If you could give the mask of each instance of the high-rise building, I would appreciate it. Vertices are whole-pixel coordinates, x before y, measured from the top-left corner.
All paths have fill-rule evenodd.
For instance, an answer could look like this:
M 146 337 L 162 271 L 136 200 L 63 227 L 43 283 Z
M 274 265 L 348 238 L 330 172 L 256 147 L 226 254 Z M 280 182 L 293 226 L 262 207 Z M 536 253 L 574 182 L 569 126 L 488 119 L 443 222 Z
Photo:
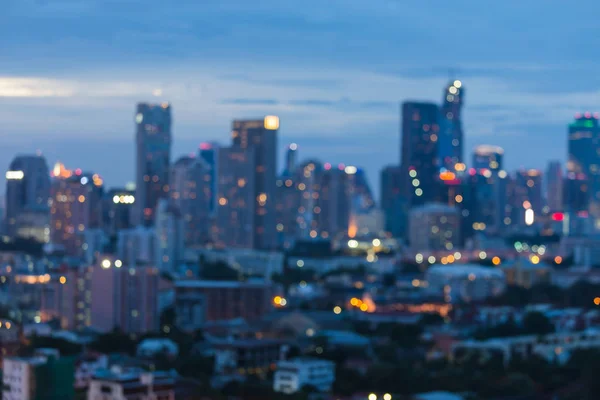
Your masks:
M 32 219 L 28 216 L 41 214 L 41 218 L 47 223 L 47 217 L 49 213 L 48 204 L 50 193 L 50 176 L 47 164 L 45 158 L 39 155 L 19 155 L 12 161 L 6 174 L 6 233 L 12 237 L 19 236 L 19 230 L 28 230 L 29 224 L 25 222 Z M 43 231 L 49 227 L 41 225 Z
M 250 207 L 254 210 L 253 227 L 253 238 L 252 247 L 259 249 L 270 249 L 276 247 L 277 239 L 275 217 L 275 192 L 277 173 L 277 134 L 279 126 L 279 118 L 275 116 L 268 116 L 263 119 L 257 120 L 233 120 L 232 137 L 232 147 L 245 152 L 253 151 L 253 166 L 251 170 L 254 175 L 253 195 L 254 201 Z
M 210 188 L 212 195 L 209 204 L 210 216 L 215 216 L 217 209 L 217 202 L 218 200 L 217 195 L 218 159 L 218 152 L 219 144 L 214 142 L 210 143 L 205 142 L 200 144 L 199 151 L 199 157 L 203 160 L 209 169 L 210 181 Z
M 449 251 L 457 248 L 460 243 L 460 215 L 457 208 L 437 203 L 428 203 L 428 204 L 418 207 L 412 209 L 410 213 L 410 248 L 417 252 L 428 251 Z
M 445 87 L 444 96 L 442 103 L 439 122 L 440 126 L 439 141 L 438 147 L 439 151 L 439 158 L 441 166 L 452 172 L 456 164 L 463 162 L 463 130 L 461 118 L 461 111 L 464 101 L 464 88 L 460 80 L 453 80 Z
M 171 141 L 171 109 L 169 103 L 158 104 L 139 103 L 137 107 L 137 111 L 135 116 L 136 128 L 136 198 L 133 225 L 151 225 L 154 221 L 155 209 L 159 199 L 167 198 L 169 189 L 169 173 Z
M 103 198 L 102 211 L 103 219 L 102 224 L 105 231 L 109 236 L 113 236 L 117 234 L 118 231 L 131 228 L 131 218 L 135 204 L 135 191 L 124 188 L 115 188 L 106 192 Z
M 393 235 L 393 237 L 398 237 L 403 234 L 401 224 L 400 226 L 401 217 L 400 212 L 402 209 L 401 200 L 402 202 L 401 192 L 401 170 L 399 166 L 387 166 L 381 171 L 380 180 L 380 194 L 381 208 L 385 217 L 385 230 Z
M 119 259 L 108 255 L 101 255 L 91 269 L 91 327 L 101 332 L 109 332 L 116 328 L 128 333 L 143 333 L 158 330 L 159 321 L 158 300 L 158 288 L 159 276 L 158 269 L 152 266 L 143 265 L 128 265 Z
M 469 180 L 473 186 L 472 190 L 473 198 L 472 202 L 473 206 L 471 210 L 474 229 L 495 233 L 499 233 L 504 227 L 504 220 L 506 201 L 506 183 L 507 173 L 503 169 L 503 161 L 504 151 L 501 147 L 488 145 L 481 145 L 474 148 L 472 168 L 469 171 L 470 176 Z
M 184 230 L 185 244 L 189 246 L 204 244 L 211 239 L 210 233 L 210 220 L 211 214 L 210 205 L 214 198 L 211 167 L 200 157 L 183 156 L 171 167 L 170 190 L 170 197 L 169 201 L 172 207 L 178 210 L 184 222 Z
M 291 143 L 288 147 L 286 153 L 286 161 L 285 168 L 282 175 L 287 177 L 292 176 L 295 172 L 296 167 L 297 163 L 297 155 L 298 147 L 296 143 Z
M 315 205 L 314 216 L 317 228 L 312 230 L 317 231 L 324 238 L 335 238 L 341 235 L 346 235 L 350 237 L 354 237 L 358 234 L 356 220 L 352 220 L 352 200 L 349 181 L 349 175 L 345 170 L 343 165 L 336 167 L 330 167 L 326 164 L 319 184 L 319 190 L 314 192 L 317 196 L 318 201 Z M 312 198 L 316 197 L 313 193 Z
M 159 200 L 155 214 L 156 220 L 155 224 L 156 240 L 156 265 L 160 271 L 167 272 L 176 272 L 176 268 L 183 259 L 184 243 L 184 221 L 179 209 L 170 205 L 166 199 Z
M 254 148 L 246 149 L 232 146 L 218 148 L 218 183 L 217 187 L 218 199 L 218 205 L 215 228 L 215 237 L 218 247 L 232 247 L 253 248 L 255 243 L 255 204 L 256 200 L 255 177 L 255 152 Z M 259 198 L 262 204 L 266 204 L 267 196 L 264 192 Z
M 564 180 L 562 163 L 559 161 L 551 161 L 548 165 L 546 176 L 546 199 L 548 207 L 552 211 L 559 211 L 563 210 L 563 180 Z
M 600 127 L 598 123 L 598 113 L 577 113 L 573 122 L 569 125 L 567 175 L 567 186 L 565 204 L 567 211 L 571 212 L 588 211 L 592 208 L 597 208 L 593 204 L 600 202 L 600 159 L 598 155 L 600 151 Z
M 103 194 L 103 180 L 98 174 L 86 173 L 76 170 L 74 174 L 55 175 L 51 185 L 50 211 L 51 215 L 50 224 L 50 238 L 52 243 L 63 246 L 67 254 L 80 255 L 85 249 L 83 232 L 87 229 L 101 227 L 102 214 L 101 209 Z
M 408 206 L 423 204 L 436 198 L 437 188 L 437 179 L 439 175 L 438 150 L 438 145 L 440 130 L 438 121 L 439 113 L 438 105 L 431 103 L 405 102 L 402 106 L 402 129 L 401 152 L 402 196 L 408 199 Z

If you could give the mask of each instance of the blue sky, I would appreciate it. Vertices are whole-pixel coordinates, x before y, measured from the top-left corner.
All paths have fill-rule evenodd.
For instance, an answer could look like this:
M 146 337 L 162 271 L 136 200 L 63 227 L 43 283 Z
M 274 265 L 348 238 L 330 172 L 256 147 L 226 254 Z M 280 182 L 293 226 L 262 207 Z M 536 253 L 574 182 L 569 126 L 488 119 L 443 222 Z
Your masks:
M 213 0 L 169 2 L 162 0 L 3 0 L 0 20 L 0 168 L 6 167 L 15 153 L 42 150 L 52 165 L 58 158 L 70 166 L 101 173 L 110 186 L 122 185 L 134 177 L 134 106 L 137 101 L 171 101 L 174 114 L 174 157 L 195 151 L 199 142 L 211 140 L 229 143 L 230 119 L 275 114 L 281 116 L 280 143 L 298 142 L 301 158 L 316 157 L 328 162 L 354 164 L 366 168 L 373 188 L 377 188 L 379 168 L 399 161 L 399 102 L 410 99 L 440 102 L 450 68 L 466 87 L 465 125 L 467 160 L 474 145 L 485 143 L 505 147 L 507 168 L 530 167 L 545 168 L 548 160 L 566 158 L 566 126 L 576 111 L 600 110 L 600 56 L 594 39 L 600 37 L 599 2 L 542 0 L 492 2 L 419 0 L 305 0 L 301 2 L 282 0 Z

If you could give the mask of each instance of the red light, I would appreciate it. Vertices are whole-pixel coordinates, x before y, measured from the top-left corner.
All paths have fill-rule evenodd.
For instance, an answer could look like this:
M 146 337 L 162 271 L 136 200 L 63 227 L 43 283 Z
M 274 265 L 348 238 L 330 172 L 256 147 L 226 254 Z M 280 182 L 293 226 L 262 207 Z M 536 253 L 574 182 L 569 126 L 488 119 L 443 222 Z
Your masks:
M 332 166 L 331 165 L 330 163 L 325 163 L 324 166 L 325 170 L 330 170 Z
M 208 150 L 212 149 L 212 145 L 209 143 L 201 143 L 200 146 L 199 146 L 201 150 Z
M 552 219 L 555 221 L 563 221 L 564 219 L 564 213 L 560 212 L 557 212 L 552 214 Z
M 589 214 L 588 215 L 588 211 L 579 211 L 577 214 L 578 217 L 583 218 L 588 218 Z
M 342 163 L 341 162 L 338 166 L 339 171 L 340 170 L 344 170 L 345 169 L 345 165 Z
M 586 117 L 584 118 L 591 118 L 591 113 L 589 112 L 585 112 L 584 116 Z
M 593 117 L 596 119 L 600 118 L 600 113 L 596 112 L 594 112 Z
M 470 168 L 469 170 L 469 174 L 472 176 L 476 175 L 477 172 L 475 168 Z
M 75 174 L 78 176 L 82 174 L 82 170 L 79 168 L 78 167 L 75 171 Z
M 580 114 L 582 113 L 577 112 L 579 113 L 575 113 L 575 117 L 576 119 L 580 119 L 582 115 Z

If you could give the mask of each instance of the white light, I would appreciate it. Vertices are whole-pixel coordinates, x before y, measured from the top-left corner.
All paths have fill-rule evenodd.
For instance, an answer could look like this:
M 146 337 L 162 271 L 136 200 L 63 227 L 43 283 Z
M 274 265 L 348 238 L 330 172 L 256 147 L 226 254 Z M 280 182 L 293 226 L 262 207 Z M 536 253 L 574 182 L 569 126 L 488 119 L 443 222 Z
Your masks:
M 118 204 L 120 200 L 119 196 L 117 195 L 116 194 L 113 198 L 113 202 L 116 204 Z
M 83 185 L 86 185 L 88 183 L 88 179 L 87 177 L 83 177 L 80 179 L 80 183 Z
M 415 178 L 417 175 L 417 171 L 415 170 L 410 170 L 409 172 L 409 176 L 413 178 Z
M 114 262 L 115 267 L 120 268 L 122 265 L 122 261 L 118 259 Z
M 486 259 L 487 257 L 487 253 L 485 251 L 481 251 L 479 254 L 479 258 L 482 260 Z
M 455 80 L 453 83 L 456 88 L 461 88 L 462 84 L 463 83 L 459 80 Z
M 106 269 L 110 268 L 111 264 L 110 260 L 106 259 L 104 259 L 101 264 L 102 268 Z
M 388 393 L 386 393 L 385 395 L 384 393 L 383 399 L 386 400 L 392 400 L 392 395 Z
M 351 248 L 357 248 L 358 246 L 358 241 L 353 239 L 352 239 L 348 241 L 348 247 Z
M 291 143 L 289 147 L 291 151 L 292 150 L 297 150 L 297 144 L 295 143 Z
M 373 393 L 371 393 L 370 395 L 369 393 L 368 400 L 377 400 L 377 395 Z
M 356 173 L 357 172 L 357 168 L 354 166 L 346 166 L 345 169 L 344 169 L 347 174 L 351 175 Z
M 507 172 L 504 170 L 500 170 L 498 173 L 499 178 L 504 179 L 507 177 Z
M 302 268 L 304 265 L 304 261 L 302 260 L 298 260 L 297 263 L 297 267 Z
M 421 253 L 417 253 L 415 257 L 415 261 L 418 263 L 421 263 L 423 260 L 423 255 Z
M 24 172 L 22 171 L 7 171 L 6 174 L 6 179 L 9 180 L 19 180 L 23 179 L 24 175 Z
M 428 262 L 431 264 L 435 263 L 436 261 L 436 260 L 435 256 L 429 256 L 428 258 Z
M 375 240 L 374 238 L 372 242 L 373 246 L 377 247 L 381 245 L 381 241 L 380 240 L 376 238 Z
M 535 217 L 533 209 L 530 208 L 525 211 L 525 221 L 526 225 L 530 226 L 531 225 L 534 223 Z
M 449 89 L 449 92 L 452 94 L 456 94 L 457 92 L 457 88 L 453 86 L 452 85 Z

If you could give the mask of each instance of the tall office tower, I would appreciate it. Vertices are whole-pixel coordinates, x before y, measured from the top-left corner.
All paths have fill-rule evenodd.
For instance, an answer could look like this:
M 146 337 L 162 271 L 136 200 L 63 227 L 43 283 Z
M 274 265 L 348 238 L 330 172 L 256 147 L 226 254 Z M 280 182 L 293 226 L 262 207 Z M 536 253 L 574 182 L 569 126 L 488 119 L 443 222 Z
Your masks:
M 90 267 L 91 273 L 91 327 L 101 332 L 109 332 L 116 328 L 126 333 L 144 333 L 157 330 L 159 325 L 158 292 L 159 273 L 156 267 L 144 265 L 129 265 L 125 262 L 110 255 L 99 256 L 96 263 Z
M 275 192 L 277 173 L 277 134 L 279 126 L 279 118 L 275 116 L 268 116 L 263 119 L 257 120 L 237 120 L 233 121 L 232 138 L 232 147 L 244 151 L 253 151 L 254 166 L 250 169 L 254 172 L 253 183 L 253 204 L 249 205 L 254 210 L 253 227 L 253 240 L 252 247 L 259 249 L 271 249 L 276 247 L 277 239 L 275 217 Z
M 212 195 L 209 204 L 210 215 L 213 216 L 216 214 L 217 206 L 217 186 L 218 166 L 217 161 L 219 144 L 214 142 L 211 143 L 205 142 L 200 144 L 198 153 L 200 157 L 206 164 L 210 169 L 210 181 L 211 183 L 210 188 Z
M 351 218 L 352 201 L 348 179 L 348 175 L 342 165 L 337 168 L 328 168 L 326 164 L 320 183 L 320 190 L 318 207 L 320 211 L 315 217 L 322 237 L 328 237 L 335 238 L 344 235 L 354 237 L 358 234 L 356 221 Z
M 156 243 L 156 260 L 155 264 L 160 271 L 167 272 L 176 272 L 176 269 L 183 259 L 184 245 L 184 221 L 179 209 L 174 207 L 165 199 L 160 199 L 155 213 L 156 219 L 155 223 Z
M 405 102 L 402 106 L 402 130 L 401 151 L 402 195 L 407 198 L 409 207 L 435 200 L 437 192 L 437 179 L 439 175 L 438 160 L 438 148 L 439 132 L 438 115 L 439 111 L 437 105 L 430 103 Z
M 534 218 L 542 214 L 543 206 L 542 174 L 541 170 L 532 169 L 528 170 L 520 170 L 515 173 L 514 177 L 510 180 L 507 192 L 508 200 L 508 204 L 507 208 L 510 212 L 508 216 L 511 220 L 511 224 L 520 227 L 527 225 L 526 216 L 528 209 L 532 209 L 534 213 Z
M 171 141 L 171 108 L 167 102 L 159 105 L 143 103 L 139 103 L 137 107 L 137 112 L 135 117 L 136 127 L 136 194 L 135 211 L 133 215 L 133 225 L 151 225 L 154 221 L 155 209 L 159 199 L 168 197 L 169 185 L 169 173 Z
M 219 166 L 217 191 L 218 195 L 218 205 L 214 235 L 218 246 L 227 247 L 252 248 L 256 242 L 255 237 L 256 233 L 255 226 L 256 195 L 255 180 L 256 176 L 255 148 L 244 149 L 233 146 L 219 148 L 217 160 Z M 267 199 L 267 195 L 262 193 L 258 200 L 265 206 Z
M 463 162 L 463 131 L 461 117 L 461 111 L 464 101 L 464 88 L 460 80 L 454 80 L 447 85 L 444 91 L 444 96 L 440 112 L 440 118 L 439 122 L 440 126 L 439 141 L 439 154 L 440 166 L 450 171 L 454 171 L 455 164 Z
M 131 217 L 135 203 L 135 191 L 124 188 L 113 188 L 104 195 L 102 203 L 102 218 L 103 216 L 102 226 L 108 236 L 115 236 L 120 230 L 129 229 L 131 228 Z
M 47 228 L 49 211 L 48 204 L 50 193 L 50 177 L 48 168 L 45 158 L 39 155 L 19 155 L 12 161 L 6 174 L 6 232 L 10 237 L 21 236 L 32 236 L 39 240 L 47 236 L 44 232 Z M 43 222 L 32 226 L 40 226 L 41 232 L 32 231 L 30 222 L 34 222 L 36 219 Z
M 600 143 L 600 128 L 598 124 L 598 113 L 592 114 L 588 112 L 581 114 L 576 114 L 574 122 L 569 125 L 567 173 L 565 207 L 568 212 L 592 211 L 598 208 L 600 185 L 600 167 L 599 163 Z
M 291 143 L 288 147 L 286 153 L 286 161 L 285 168 L 283 172 L 283 176 L 292 176 L 295 172 L 296 167 L 297 163 L 297 152 L 298 147 L 296 143 Z
M 210 206 L 213 196 L 212 168 L 200 157 L 193 157 L 183 156 L 171 167 L 170 188 L 170 197 L 169 201 L 173 208 L 179 210 L 185 226 L 184 232 L 185 244 L 189 246 L 205 244 L 210 238 L 210 219 L 211 213 Z
M 402 208 L 401 203 L 402 199 L 400 194 L 401 184 L 401 170 L 399 166 L 387 166 L 381 171 L 380 178 L 380 198 L 382 211 L 384 212 L 385 222 L 385 230 L 390 233 L 394 237 L 398 237 L 402 235 L 401 227 L 399 223 L 401 218 L 400 212 Z
M 276 183 L 276 227 L 278 238 L 278 246 L 286 249 L 291 247 L 299 234 L 298 213 L 298 209 L 300 206 L 300 198 L 301 194 L 297 186 L 297 182 L 296 177 L 281 176 Z
M 551 211 L 559 211 L 563 210 L 563 180 L 564 180 L 562 163 L 559 161 L 551 161 L 548 165 L 546 176 L 546 201 L 548 206 Z
M 360 168 L 353 166 L 345 166 L 344 171 L 347 176 L 348 194 L 350 201 L 350 211 L 349 228 L 348 232 L 357 232 L 354 234 L 366 235 L 376 233 L 371 230 L 378 226 L 376 234 L 379 234 L 381 229 L 382 221 L 377 224 L 374 219 L 381 219 L 381 215 L 376 208 L 375 201 L 364 171 Z
M 498 233 L 502 231 L 504 227 L 504 218 L 506 202 L 506 180 L 507 174 L 503 169 L 503 162 L 504 150 L 499 146 L 481 145 L 474 148 L 472 168 L 469 171 L 470 176 L 469 180 L 473 186 L 473 202 L 474 206 L 471 211 L 475 230 L 483 230 L 493 233 Z
M 103 180 L 98 174 L 82 173 L 78 170 L 73 174 L 65 178 L 56 175 L 52 182 L 50 205 L 51 209 L 50 238 L 52 243 L 63 246 L 68 255 L 81 255 L 86 249 L 83 232 L 87 229 L 92 229 L 101 227 L 102 214 L 101 207 L 103 195 Z
M 307 160 L 299 165 L 296 171 L 294 184 L 297 191 L 297 206 L 294 214 L 297 230 L 297 237 L 305 239 L 312 238 L 316 238 L 318 234 L 326 238 L 333 234 L 319 222 L 323 216 L 322 204 L 323 198 L 323 189 L 324 167 L 318 160 Z M 331 168 L 331 164 L 326 164 L 325 168 Z

